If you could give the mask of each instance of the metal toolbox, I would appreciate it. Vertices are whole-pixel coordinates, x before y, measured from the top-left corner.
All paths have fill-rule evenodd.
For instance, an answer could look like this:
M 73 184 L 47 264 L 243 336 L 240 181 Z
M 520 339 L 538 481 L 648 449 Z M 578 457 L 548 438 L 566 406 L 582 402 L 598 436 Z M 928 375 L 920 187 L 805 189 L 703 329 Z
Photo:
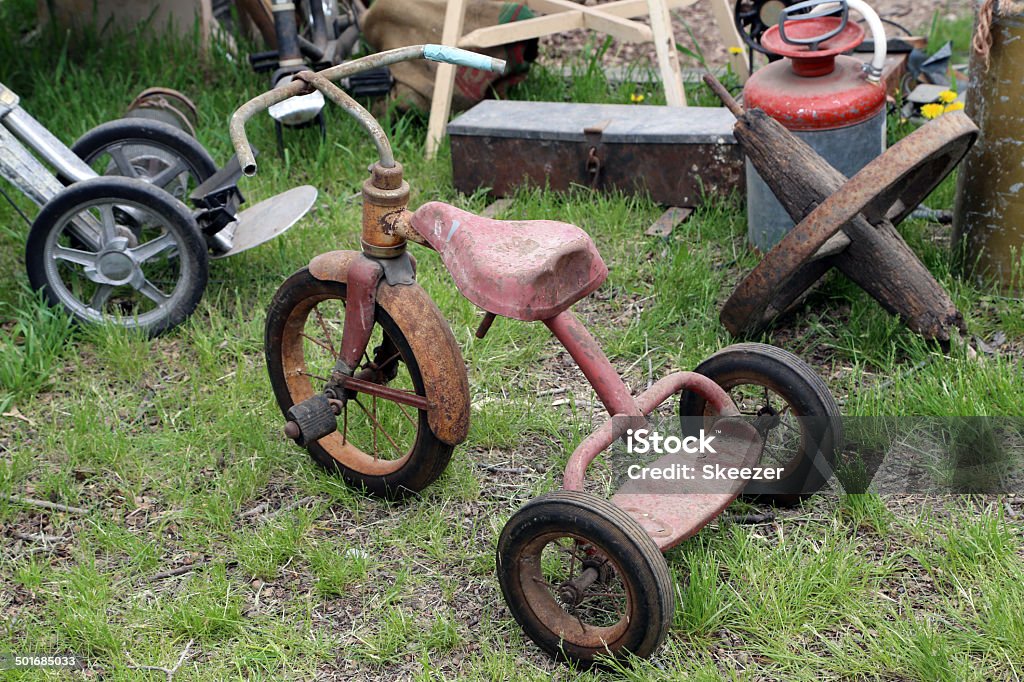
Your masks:
M 572 185 L 629 192 L 646 192 L 658 203 L 675 206 L 697 206 L 703 196 L 725 195 L 744 188 L 744 157 L 732 134 L 735 118 L 726 108 L 646 106 L 486 100 L 452 121 L 447 128 L 451 141 L 454 183 L 459 192 L 471 193 L 487 187 L 494 196 L 506 196 L 522 183 L 564 191 Z

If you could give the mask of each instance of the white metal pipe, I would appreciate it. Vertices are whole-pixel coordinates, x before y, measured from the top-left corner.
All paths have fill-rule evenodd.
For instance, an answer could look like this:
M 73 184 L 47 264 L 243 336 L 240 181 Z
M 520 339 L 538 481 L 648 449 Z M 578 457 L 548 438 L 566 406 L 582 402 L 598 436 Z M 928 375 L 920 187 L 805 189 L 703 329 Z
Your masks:
M 868 25 L 874 45 L 874 55 L 871 62 L 864 67 L 868 76 L 868 80 L 874 83 L 880 82 L 884 67 L 887 54 L 887 38 L 884 26 L 877 12 L 863 0 L 846 0 L 847 6 L 861 14 Z M 822 5 L 821 10 L 816 12 L 824 15 L 842 7 L 839 2 L 832 5 Z
M 868 78 L 871 82 L 878 83 L 882 75 L 887 55 L 887 38 L 883 23 L 875 10 L 863 0 L 847 0 L 848 6 L 860 13 L 865 19 L 871 32 L 874 45 L 874 56 L 867 70 Z

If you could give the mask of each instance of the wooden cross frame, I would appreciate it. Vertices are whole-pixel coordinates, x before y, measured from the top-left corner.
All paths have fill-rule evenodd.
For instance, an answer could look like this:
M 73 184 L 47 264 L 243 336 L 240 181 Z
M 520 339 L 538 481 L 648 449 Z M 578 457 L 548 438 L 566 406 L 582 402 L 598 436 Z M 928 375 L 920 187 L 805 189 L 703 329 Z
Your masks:
M 467 0 L 448 0 L 442 35 L 442 43 L 467 49 L 481 49 L 577 29 L 588 29 L 608 34 L 624 42 L 653 42 L 668 105 L 682 107 L 687 105 L 671 24 L 669 10 L 691 6 L 699 0 L 618 0 L 590 7 L 568 0 L 522 0 L 529 8 L 542 14 L 530 19 L 480 28 L 466 35 L 462 34 Z M 438 64 L 427 135 L 427 157 L 433 157 L 444 135 L 444 129 L 449 117 L 455 78 L 455 66 L 447 64 Z M 727 47 L 740 47 L 740 52 L 731 56 L 734 71 L 744 79 L 747 74 L 747 58 L 745 48 L 733 21 L 730 0 L 712 0 L 716 21 Z M 650 26 L 633 19 L 647 14 Z

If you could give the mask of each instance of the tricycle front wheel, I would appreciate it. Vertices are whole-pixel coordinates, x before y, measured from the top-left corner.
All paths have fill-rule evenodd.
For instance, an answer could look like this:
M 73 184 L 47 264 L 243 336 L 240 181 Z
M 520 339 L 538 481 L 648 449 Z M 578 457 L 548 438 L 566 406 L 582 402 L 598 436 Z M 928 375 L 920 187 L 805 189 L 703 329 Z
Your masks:
M 329 471 L 341 474 L 348 483 L 380 496 L 393 498 L 422 490 L 442 474 L 454 448 L 440 440 L 430 429 L 427 412 L 388 398 L 347 391 L 337 420 L 339 429 L 305 446 L 315 462 Z M 286 417 L 291 407 L 323 392 L 329 381 L 340 351 L 347 296 L 347 285 L 338 282 L 317 280 L 305 267 L 286 280 L 275 294 L 268 311 L 265 333 L 265 353 L 271 384 L 279 406 Z M 419 364 L 401 328 L 378 303 L 370 342 L 353 377 L 402 392 L 409 396 L 427 396 Z
M 511 518 L 500 535 L 497 552 L 497 572 L 503 595 L 511 613 L 529 637 L 550 656 L 589 667 L 602 658 L 623 659 L 630 655 L 648 657 L 661 645 L 672 622 L 674 604 L 672 584 L 667 564 L 654 542 L 634 519 L 609 501 L 582 492 L 556 491 L 530 501 Z

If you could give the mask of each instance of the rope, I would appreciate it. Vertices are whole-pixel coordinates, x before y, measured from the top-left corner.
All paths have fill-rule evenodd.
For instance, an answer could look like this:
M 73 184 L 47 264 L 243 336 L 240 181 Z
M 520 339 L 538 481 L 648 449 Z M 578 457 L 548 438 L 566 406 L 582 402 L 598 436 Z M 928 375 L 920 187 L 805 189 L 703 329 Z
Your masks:
M 992 45 L 992 27 L 997 11 L 1000 16 L 1007 16 L 1024 13 L 1024 5 L 1014 0 L 1003 0 L 1001 4 L 996 0 L 984 0 L 979 9 L 977 27 L 972 42 L 972 50 L 980 60 L 982 73 L 987 73 L 990 66 L 990 56 Z

